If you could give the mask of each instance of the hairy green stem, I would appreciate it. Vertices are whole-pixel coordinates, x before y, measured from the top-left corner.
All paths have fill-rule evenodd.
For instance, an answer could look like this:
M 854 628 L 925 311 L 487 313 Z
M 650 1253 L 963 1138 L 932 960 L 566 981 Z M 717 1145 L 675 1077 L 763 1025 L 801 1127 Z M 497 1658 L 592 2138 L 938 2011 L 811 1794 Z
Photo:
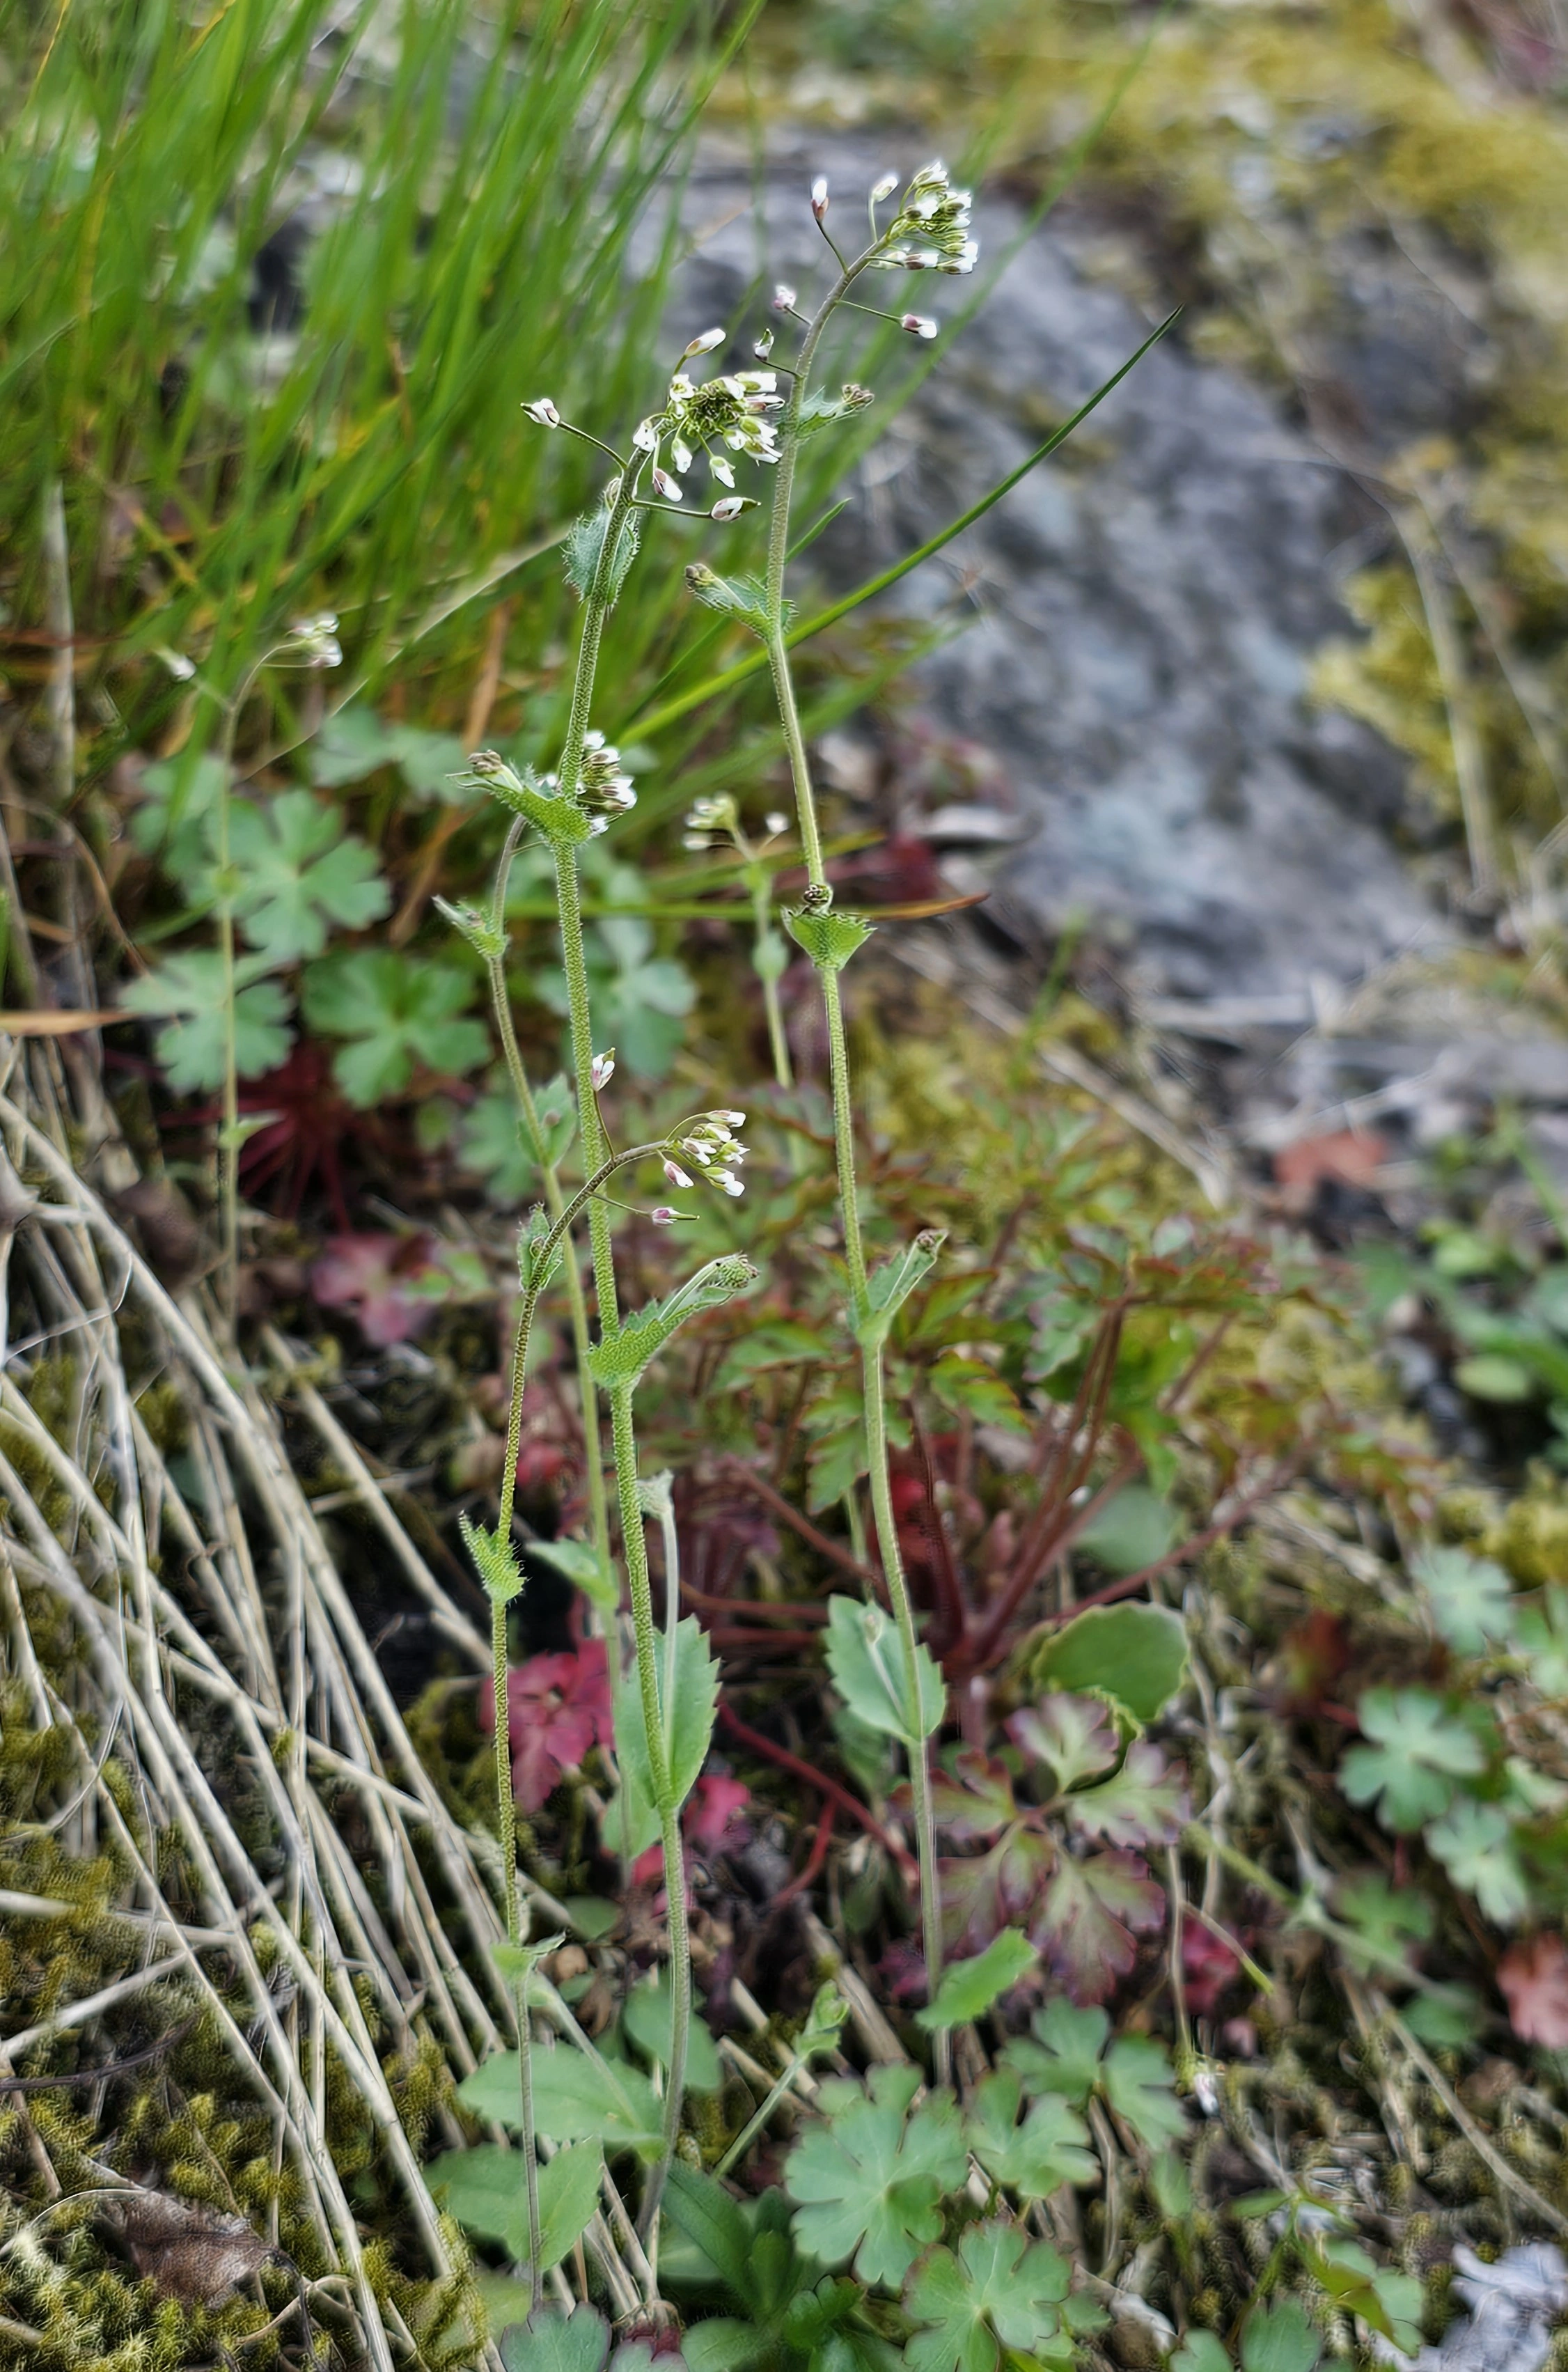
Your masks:
M 765 609 L 769 659 L 792 775 L 803 849 L 812 888 L 826 889 L 827 881 L 809 765 L 789 661 L 784 622 L 784 581 L 801 408 L 812 365 L 828 320 L 875 251 L 875 246 L 844 267 L 807 329 L 781 425 L 768 547 Z M 900 1637 L 909 1705 L 919 1714 L 918 1636 L 891 1506 L 882 1347 L 878 1342 L 860 1343 L 867 1460 L 874 1517 L 888 1589 Z M 854 1162 L 852 1083 L 838 973 L 825 962 L 818 967 L 827 1028 L 836 1156 L 852 1323 L 857 1329 L 865 1313 L 866 1272 Z M 923 1739 L 908 1745 L 920 1875 L 922 1923 L 928 1998 L 935 1999 L 942 1966 L 941 1919 L 929 1762 Z M 936 2080 L 945 2084 L 951 2076 L 951 2039 L 944 2029 L 934 2039 Z
M 631 1386 L 617 1386 L 610 1395 L 618 1505 L 630 1594 L 640 1693 L 661 1829 L 672 1979 L 672 2040 L 660 2160 L 650 2175 L 638 2223 L 652 2262 L 659 2205 L 679 2131 L 691 2000 L 691 1971 L 678 1807 L 673 1806 L 659 1698 L 656 1649 L 640 1498 Z M 593 1077 L 592 1024 L 575 847 L 563 841 L 554 844 L 557 901 L 585 1170 L 595 1171 L 606 1156 Z M 610 506 L 595 578 L 587 599 L 565 740 L 558 771 L 560 794 L 569 799 L 576 791 L 589 721 L 598 653 L 622 534 L 635 506 L 636 471 L 628 471 Z M 597 1198 L 589 1205 L 590 1239 L 601 1341 L 611 1339 L 621 1331 L 609 1211 Z
M 658 1655 L 638 1477 L 631 1383 L 620 1383 L 610 1392 L 612 1436 L 636 1649 L 640 1700 L 646 1731 L 650 1775 L 660 1820 L 671 1972 L 672 2029 L 660 2158 L 650 2175 L 639 2218 L 639 2232 L 651 2256 L 656 2244 L 658 2210 L 679 2132 L 691 2018 L 691 1982 L 679 1808 L 673 1790 L 667 1746 L 666 1712 L 659 1685 Z

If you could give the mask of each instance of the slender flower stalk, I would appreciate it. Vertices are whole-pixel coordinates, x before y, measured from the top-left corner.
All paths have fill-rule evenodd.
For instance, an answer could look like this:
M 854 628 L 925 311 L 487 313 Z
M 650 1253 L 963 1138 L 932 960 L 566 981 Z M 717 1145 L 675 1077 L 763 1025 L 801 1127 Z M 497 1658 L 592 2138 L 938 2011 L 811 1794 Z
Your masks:
M 779 455 L 772 490 L 763 606 L 764 639 L 792 774 L 800 835 L 809 877 L 805 906 L 824 913 L 831 904 L 809 764 L 788 657 L 784 590 L 795 474 L 809 375 L 829 320 L 865 270 L 895 268 L 969 271 L 974 262 L 974 244 L 967 239 L 968 193 L 949 190 L 945 169 L 935 165 L 913 177 L 894 223 L 878 234 L 873 209 L 871 244 L 847 261 L 827 234 L 828 188 L 820 179 L 812 187 L 811 210 L 841 268 L 807 327 L 777 434 Z M 901 1648 L 909 1704 L 920 1706 L 918 1638 L 891 1501 L 883 1349 L 875 1331 L 863 1326 L 867 1314 L 867 1275 L 855 1171 L 852 1081 L 838 968 L 816 958 L 827 1029 L 838 1182 L 850 1292 L 850 1320 L 860 1342 L 867 1463 L 874 1521 Z M 910 1744 L 912 1792 L 920 1866 L 923 1939 L 929 1998 L 935 1998 L 942 1966 L 941 1913 L 928 1758 L 923 1743 Z M 934 2042 L 938 2081 L 951 2077 L 950 2038 L 940 2029 Z M 923 338 L 935 331 L 923 317 L 905 315 L 900 325 Z M 796 291 L 780 287 L 774 308 L 795 315 Z M 891 192 L 878 182 L 877 199 Z

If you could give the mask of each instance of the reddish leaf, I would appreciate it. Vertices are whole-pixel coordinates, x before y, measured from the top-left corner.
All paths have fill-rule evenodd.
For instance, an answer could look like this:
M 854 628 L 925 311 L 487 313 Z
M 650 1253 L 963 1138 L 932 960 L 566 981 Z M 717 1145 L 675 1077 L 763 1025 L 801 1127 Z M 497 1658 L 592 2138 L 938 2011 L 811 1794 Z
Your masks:
M 1011 1780 L 1004 1764 L 976 1750 L 966 1750 L 957 1757 L 953 1778 L 938 1773 L 932 1783 L 936 1824 L 961 1843 L 993 1837 L 1018 1815 Z
M 1513 2028 L 1519 2038 L 1553 2050 L 1568 2049 L 1568 1952 L 1561 1936 L 1550 1933 L 1518 1940 L 1504 1954 L 1497 1970 L 1497 1982 L 1507 2001 Z
M 1182 1937 L 1182 1971 L 1189 2010 L 1197 2017 L 1214 2017 L 1223 1997 L 1241 1972 L 1239 1958 L 1229 1944 L 1195 1922 L 1185 1925 Z
M 1168 1763 L 1158 1748 L 1145 1740 L 1130 1747 L 1121 1770 L 1101 1784 L 1068 1797 L 1063 1808 L 1079 1831 L 1121 1847 L 1175 1843 L 1190 1814 L 1182 1773 Z
M 1298 1140 L 1275 1154 L 1273 1168 L 1286 1207 L 1298 1212 L 1308 1208 L 1318 1183 L 1327 1180 L 1354 1188 L 1370 1188 L 1389 1156 L 1388 1143 L 1376 1133 L 1342 1131 Z
M 1083 1695 L 1052 1693 L 1010 1715 L 1005 1726 L 1013 1740 L 1028 1757 L 1049 1767 L 1058 1790 L 1065 1791 L 1085 1779 L 1110 1769 L 1118 1752 L 1118 1736 L 1103 1703 Z
M 1005 1925 L 1028 1926 L 1042 1889 L 1057 1861 L 1057 1848 L 1047 1833 L 1016 1822 L 987 1855 L 970 1858 L 945 1859 L 939 1863 L 945 1931 L 949 1946 L 968 1955 L 982 1951 Z
M 578 1767 L 593 1745 L 609 1743 L 612 1732 L 605 1642 L 588 1639 L 577 1651 L 533 1657 L 508 1672 L 508 1724 L 515 1794 L 521 1808 L 530 1814 L 540 1808 L 566 1770 Z M 489 1730 L 494 1719 L 492 1694 L 486 1686 L 479 1698 L 481 1727 Z
M 1150 1878 L 1144 1864 L 1132 1854 L 1106 1852 L 1081 1862 L 1062 1855 L 1028 1931 L 1075 2002 L 1093 2005 L 1103 2001 L 1132 1967 L 1135 1955 L 1134 1933 L 1154 1930 L 1162 1924 L 1166 1910 L 1165 1892 Z
M 700 1776 L 682 1811 L 682 1824 L 689 1843 L 709 1853 L 722 1848 L 726 1843 L 743 1842 L 749 1831 L 739 1816 L 750 1798 L 748 1785 L 729 1776 L 714 1774 Z

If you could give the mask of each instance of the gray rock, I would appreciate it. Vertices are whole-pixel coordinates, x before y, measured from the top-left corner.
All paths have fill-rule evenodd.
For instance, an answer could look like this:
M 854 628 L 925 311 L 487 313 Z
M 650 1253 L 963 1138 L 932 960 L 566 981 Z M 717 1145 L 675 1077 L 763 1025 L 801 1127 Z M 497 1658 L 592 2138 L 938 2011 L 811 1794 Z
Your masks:
M 1568 2265 L 1555 2244 L 1535 2243 L 1510 2249 L 1495 2262 L 1489 2265 L 1462 2245 L 1455 2250 L 1454 2264 L 1459 2269 L 1453 2289 L 1470 2312 L 1455 2320 L 1438 2346 L 1423 2348 L 1410 2372 L 1539 2372 L 1551 2351 L 1552 2331 L 1568 2307 Z
M 973 617 L 910 679 L 918 703 L 937 728 L 981 742 L 997 755 L 1029 837 L 1001 858 L 1001 898 L 1049 927 L 1083 913 L 1134 936 L 1145 986 L 1189 996 L 1300 990 L 1315 979 L 1352 982 L 1432 926 L 1432 913 L 1388 836 L 1402 800 L 1403 762 L 1369 730 L 1312 708 L 1306 696 L 1310 656 L 1328 635 L 1353 630 L 1336 595 L 1331 557 L 1347 527 L 1342 480 L 1254 386 L 1183 351 L 1178 330 L 1157 347 L 1086 424 L 1082 451 L 1042 465 L 981 522 L 887 597 L 896 610 L 936 620 L 968 604 Z M 1124 296 L 1083 276 L 1068 232 L 1049 223 L 1027 238 L 986 305 L 860 473 L 848 512 L 817 549 L 825 574 L 841 586 L 916 546 L 1017 462 L 1136 348 L 1152 326 Z M 756 206 L 745 170 L 710 154 L 693 180 L 688 217 L 702 238 L 684 281 L 681 326 L 733 316 L 749 290 L 778 274 L 820 287 L 825 256 L 804 199 L 811 169 L 827 169 L 849 238 L 877 170 L 920 161 L 894 139 L 877 148 L 832 140 L 777 164 Z M 952 316 L 970 289 L 964 281 L 877 275 L 867 300 Z M 1018 229 L 1019 215 L 1004 202 L 976 205 L 983 262 Z

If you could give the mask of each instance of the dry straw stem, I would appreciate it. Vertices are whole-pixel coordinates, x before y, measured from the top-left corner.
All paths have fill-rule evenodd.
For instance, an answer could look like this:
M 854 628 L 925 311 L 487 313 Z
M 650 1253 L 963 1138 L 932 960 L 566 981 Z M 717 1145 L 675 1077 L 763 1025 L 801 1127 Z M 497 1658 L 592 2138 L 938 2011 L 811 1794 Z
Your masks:
M 6 2066 L 135 1994 L 171 1988 L 170 2022 L 195 2006 L 231 2052 L 242 2086 L 263 2103 L 320 2249 L 353 2302 L 358 2350 L 380 2372 L 409 2360 L 400 2315 L 371 2279 L 353 2205 L 334 2168 L 326 2124 L 328 2062 L 335 2060 L 365 2105 L 432 2276 L 447 2281 L 459 2271 L 383 2068 L 429 2037 L 459 2074 L 510 2040 L 514 2011 L 489 1953 L 500 1932 L 493 1845 L 459 1824 L 421 1764 L 284 1447 L 274 1412 L 246 1375 L 226 1373 L 198 1306 L 172 1298 L 71 1160 L 75 1108 L 54 1045 L 8 1049 L 0 1160 L 0 1619 L 5 1661 L 36 1727 L 73 1732 L 75 1769 L 52 1816 L 61 1836 L 87 1856 L 107 1846 L 130 1877 L 105 1916 L 125 1920 L 127 1973 L 0 2043 Z M 269 1354 L 455 1645 L 472 1653 L 459 1616 L 284 1343 L 273 1337 Z M 605 2210 L 586 2237 L 621 2312 L 635 2305 L 646 2272 L 621 2203 L 607 2180 Z M 47 1423 L 25 1389 L 35 1370 L 9 1342 L 21 1310 L 41 1351 L 72 1360 L 69 1410 Z M 188 1434 L 178 1482 L 136 1404 L 153 1380 L 175 1385 Z M 264 1809 L 240 1833 L 210 1771 L 241 1764 Z M 182 1705 L 226 1733 L 218 1762 L 193 1750 Z M 371 1845 L 352 1848 L 332 1809 L 349 1790 Z M 183 1865 L 200 1908 L 169 1899 L 159 1873 Z M 587 2046 L 563 2003 L 544 2003 L 568 2048 Z M 0 1917 L 43 1917 L 54 1906 L 0 1899 Z M 57 1670 L 62 1612 L 76 1642 L 70 1672 Z M 249 2041 L 231 2007 L 237 1981 L 248 2006 Z M 285 1971 L 292 1998 L 284 2006 L 270 1971 Z M 290 1873 L 275 1892 L 258 1864 Z

